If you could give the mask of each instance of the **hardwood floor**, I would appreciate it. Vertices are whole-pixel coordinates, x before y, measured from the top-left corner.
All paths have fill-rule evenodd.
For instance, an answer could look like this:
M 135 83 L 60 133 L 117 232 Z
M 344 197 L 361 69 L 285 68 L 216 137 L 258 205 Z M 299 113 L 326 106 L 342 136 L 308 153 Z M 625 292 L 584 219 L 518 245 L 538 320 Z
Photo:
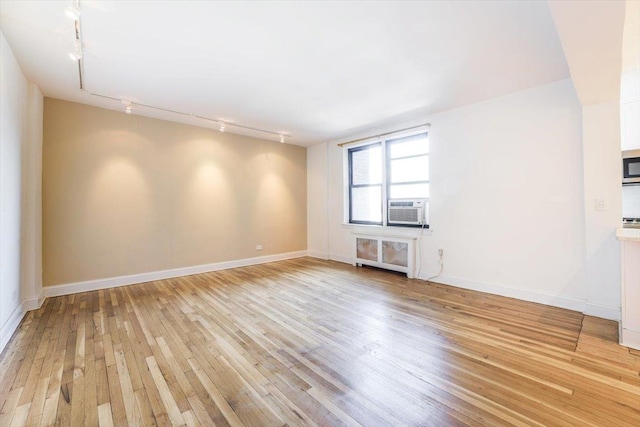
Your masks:
M 393 273 L 306 258 L 293 260 L 47 299 L 40 310 L 29 312 L 0 358 L 0 426 L 19 425 L 187 425 L 276 426 L 280 425 L 445 426 L 554 426 L 640 426 L 640 355 L 616 344 L 617 324 L 566 310 L 414 280 Z

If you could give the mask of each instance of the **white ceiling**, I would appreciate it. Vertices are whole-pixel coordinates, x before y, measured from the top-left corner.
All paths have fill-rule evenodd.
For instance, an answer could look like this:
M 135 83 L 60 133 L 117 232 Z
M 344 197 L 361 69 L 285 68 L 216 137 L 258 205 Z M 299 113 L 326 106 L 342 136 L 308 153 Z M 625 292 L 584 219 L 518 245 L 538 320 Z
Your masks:
M 87 91 L 265 130 L 292 134 L 287 142 L 304 146 L 348 137 L 385 124 L 397 123 L 569 77 L 569 69 L 546 1 L 282 2 L 130 1 L 80 1 L 85 83 Z M 74 44 L 73 21 L 63 13 L 72 1 L 0 1 L 0 26 L 27 78 L 39 86 L 44 95 L 123 111 L 121 103 L 91 95 L 79 89 L 77 65 L 67 57 Z M 136 114 L 210 127 L 216 124 L 183 115 L 136 107 Z M 228 126 L 227 130 L 277 140 L 277 136 L 246 131 Z

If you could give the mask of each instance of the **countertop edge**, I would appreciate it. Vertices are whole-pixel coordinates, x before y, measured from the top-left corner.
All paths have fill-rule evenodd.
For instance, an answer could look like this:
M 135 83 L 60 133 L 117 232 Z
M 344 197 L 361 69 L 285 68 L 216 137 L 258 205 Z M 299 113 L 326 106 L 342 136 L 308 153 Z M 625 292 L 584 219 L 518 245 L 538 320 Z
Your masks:
M 640 242 L 640 229 L 624 228 L 616 228 L 616 236 L 618 240 L 623 241 L 635 241 Z

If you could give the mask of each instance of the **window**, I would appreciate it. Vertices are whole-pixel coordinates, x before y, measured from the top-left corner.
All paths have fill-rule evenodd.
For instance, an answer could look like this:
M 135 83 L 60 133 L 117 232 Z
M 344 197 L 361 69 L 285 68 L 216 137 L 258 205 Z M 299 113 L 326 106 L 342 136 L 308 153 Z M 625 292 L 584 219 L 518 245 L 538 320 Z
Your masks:
M 383 185 L 382 168 L 382 143 L 377 143 L 351 149 L 349 151 L 350 187 L 350 222 L 357 223 L 367 223 L 382 224 L 382 189 Z
M 427 133 L 420 133 L 415 135 L 385 139 L 377 142 L 348 149 L 349 205 L 349 222 L 357 224 L 368 224 L 383 225 L 386 221 L 386 208 L 389 199 L 404 199 L 429 198 L 429 150 Z

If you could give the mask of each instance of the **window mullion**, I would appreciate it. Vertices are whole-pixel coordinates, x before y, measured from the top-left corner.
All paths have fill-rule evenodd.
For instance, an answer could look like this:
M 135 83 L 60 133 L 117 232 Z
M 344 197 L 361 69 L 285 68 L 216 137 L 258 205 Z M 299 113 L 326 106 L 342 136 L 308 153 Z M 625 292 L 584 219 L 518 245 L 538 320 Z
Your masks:
M 358 188 L 375 187 L 380 186 L 383 184 L 381 183 L 375 183 L 373 184 L 360 184 L 352 185 L 351 188 Z
M 390 168 L 389 158 L 388 145 L 386 140 L 383 140 L 382 143 L 382 166 L 381 164 L 383 180 L 382 191 L 382 220 L 383 225 L 387 223 L 387 209 L 388 203 L 389 181 L 389 166 Z
M 416 181 L 396 182 L 390 182 L 389 185 L 399 186 L 404 185 L 424 184 L 429 184 L 430 181 L 428 180 L 421 180 L 420 181 Z
M 422 157 L 427 157 L 430 155 L 427 153 L 425 154 L 419 154 L 406 156 L 391 158 L 388 160 L 393 161 L 407 159 Z

